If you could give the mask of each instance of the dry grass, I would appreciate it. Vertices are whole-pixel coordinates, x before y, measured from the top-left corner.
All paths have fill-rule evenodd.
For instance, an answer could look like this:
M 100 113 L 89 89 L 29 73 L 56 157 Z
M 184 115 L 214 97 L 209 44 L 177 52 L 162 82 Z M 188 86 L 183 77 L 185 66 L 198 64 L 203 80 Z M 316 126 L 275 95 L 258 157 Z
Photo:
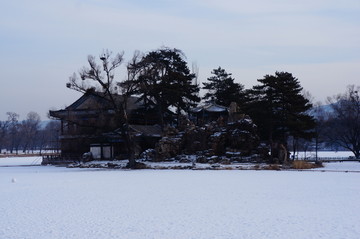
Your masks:
M 261 165 L 257 164 L 253 166 L 253 169 L 256 170 L 260 170 L 260 166 Z
M 225 167 L 221 169 L 225 170 L 234 170 L 234 168 L 232 167 Z
M 277 164 L 271 164 L 269 165 L 264 167 L 265 170 L 280 170 L 280 166 Z
M 319 164 L 318 162 L 317 164 L 309 162 L 302 160 L 294 160 L 292 164 L 292 168 L 297 169 L 309 169 L 323 167 L 321 163 Z
M 148 169 L 149 168 L 146 164 L 138 162 L 137 161 L 134 167 L 134 168 L 131 169 Z

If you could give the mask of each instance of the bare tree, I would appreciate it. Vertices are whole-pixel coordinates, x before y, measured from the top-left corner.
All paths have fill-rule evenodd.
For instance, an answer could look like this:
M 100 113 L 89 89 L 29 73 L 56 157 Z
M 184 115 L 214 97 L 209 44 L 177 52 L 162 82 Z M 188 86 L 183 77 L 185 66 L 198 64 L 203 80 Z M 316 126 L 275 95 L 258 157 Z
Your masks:
M 329 141 L 344 148 L 353 152 L 356 158 L 360 159 L 360 98 L 359 94 L 360 90 L 360 86 L 349 85 L 345 93 L 334 96 L 328 99 L 328 101 L 331 105 L 332 111 L 327 122 L 327 129 L 328 129 L 326 134 Z
M 31 147 L 33 151 L 35 145 L 34 145 L 36 141 L 36 137 L 39 131 L 40 122 L 41 122 L 39 114 L 35 112 L 28 112 L 26 120 L 22 121 L 20 129 L 22 135 L 23 141 L 23 148 L 22 146 L 23 152 L 26 152 L 29 148 L 30 147 Z
M 122 82 L 118 81 L 115 81 L 115 70 L 123 63 L 124 59 L 123 57 L 124 53 L 119 53 L 112 57 L 112 52 L 105 50 L 99 57 L 101 63 L 97 63 L 95 56 L 88 56 L 88 67 L 83 67 L 78 74 L 74 73 L 69 79 L 69 81 L 66 86 L 71 89 L 84 93 L 90 89 L 95 89 L 94 93 L 97 93 L 99 97 L 103 98 L 109 101 L 116 115 L 117 120 L 119 121 L 119 125 L 122 125 L 122 135 L 124 136 L 126 145 L 129 155 L 129 160 L 128 167 L 135 167 L 136 163 L 135 158 L 135 152 L 133 138 L 129 131 L 129 125 L 127 111 L 127 102 L 133 87 L 131 79 L 137 74 L 137 69 L 128 67 L 128 79 Z M 133 57 L 132 61 L 136 62 L 140 56 L 140 52 L 136 52 Z M 115 95 L 121 92 L 122 93 L 121 102 Z
M 310 150 L 313 143 L 313 139 L 311 138 L 291 137 L 290 136 L 290 140 L 292 145 L 293 154 L 292 156 L 294 160 L 297 153 L 299 150 L 304 152 L 305 154 L 305 159 L 306 157 L 306 151 Z M 308 91 L 303 89 L 302 92 L 303 97 L 314 107 L 312 107 L 306 111 L 308 114 L 313 115 L 319 113 L 321 108 L 316 108 L 313 106 L 314 98 L 312 94 Z M 317 131 L 316 127 L 312 130 L 316 133 Z M 316 122 L 316 115 L 314 118 Z M 314 133 L 315 139 L 316 137 Z
M 36 145 L 39 150 L 40 155 L 44 149 L 49 150 L 55 151 L 57 152 L 59 150 L 60 146 L 59 135 L 60 137 L 60 128 L 61 126 L 60 121 L 56 120 L 52 120 L 47 123 L 45 127 L 41 129 L 37 135 L 36 140 Z
M 21 142 L 21 138 L 19 132 L 19 116 L 17 113 L 11 112 L 7 112 L 9 125 L 8 137 L 9 139 L 9 145 L 10 153 L 13 153 L 13 150 L 15 150 L 17 154 L 19 146 Z
M 114 82 L 115 74 L 115 69 L 119 67 L 123 62 L 124 58 L 123 57 L 124 53 L 118 53 L 112 58 L 112 52 L 106 49 L 100 56 L 99 58 L 101 62 L 99 65 L 96 61 L 96 57 L 89 55 L 88 58 L 89 67 L 84 67 L 80 70 L 78 74 L 74 73 L 69 79 L 69 81 L 66 86 L 74 90 L 84 93 L 91 88 L 92 88 L 99 92 L 104 92 L 111 100 L 112 94 L 116 93 L 117 88 Z M 118 107 L 115 103 L 113 99 L 114 107 Z
M 0 121 L 0 153 L 1 153 L 3 148 L 5 148 L 6 144 L 7 137 L 9 125 L 9 121 Z
M 318 153 L 320 145 L 326 142 L 326 131 L 327 133 L 326 125 L 329 118 L 329 112 L 326 111 L 321 103 L 322 102 L 316 102 L 312 110 L 312 115 L 313 113 L 316 122 L 315 133 L 315 153 L 315 157 L 317 161 L 318 159 Z

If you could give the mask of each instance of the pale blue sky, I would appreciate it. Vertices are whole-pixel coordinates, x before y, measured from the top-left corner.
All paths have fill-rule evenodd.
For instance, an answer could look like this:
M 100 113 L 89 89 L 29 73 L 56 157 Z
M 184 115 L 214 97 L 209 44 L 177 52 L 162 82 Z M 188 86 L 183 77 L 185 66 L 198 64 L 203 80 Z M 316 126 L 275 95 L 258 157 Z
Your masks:
M 128 60 L 136 49 L 145 52 L 164 46 L 173 47 L 183 50 L 191 67 L 192 62 L 196 62 L 199 68 L 199 78 L 203 83 L 210 75 L 211 70 L 220 66 L 232 73 L 237 82 L 244 84 L 248 88 L 258 83 L 256 80 L 276 71 L 289 71 L 300 80 L 301 85 L 318 100 L 324 101 L 326 97 L 345 91 L 346 86 L 350 84 L 360 84 L 360 0 L 304 0 L 300 1 L 280 0 L 254 0 L 250 1 L 238 0 L 185 0 L 181 1 L 165 0 L 91 0 L 85 1 L 21 0 L 1 1 L 0 18 L 0 82 L 0 119 L 5 119 L 8 111 L 17 112 L 23 119 L 29 111 L 37 111 L 45 120 L 47 111 L 52 108 L 60 109 L 70 104 L 79 97 L 79 93 L 69 90 L 65 86 L 69 76 L 85 65 L 88 54 L 99 55 L 103 49 L 109 49 L 115 52 L 125 51 L 125 56 Z M 123 79 L 124 75 L 118 75 L 119 79 Z

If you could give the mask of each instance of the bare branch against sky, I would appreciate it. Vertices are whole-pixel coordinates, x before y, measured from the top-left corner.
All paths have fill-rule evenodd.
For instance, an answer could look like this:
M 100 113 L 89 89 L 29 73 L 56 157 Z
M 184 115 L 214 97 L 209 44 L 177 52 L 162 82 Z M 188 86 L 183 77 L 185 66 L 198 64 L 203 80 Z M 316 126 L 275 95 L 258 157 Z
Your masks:
M 146 1 L 142 0 L 71 0 L 55 1 L 35 0 L 31 1 L 19 0 L 17 1 L 2 1 L 0 12 L 0 64 L 1 68 L 0 109 L 0 119 L 6 119 L 6 112 L 17 112 L 23 119 L 29 111 L 39 112 L 43 120 L 49 108 L 61 108 L 73 102 L 80 94 L 66 88 L 65 85 L 72 73 L 85 64 L 88 54 L 97 55 L 104 49 L 109 49 L 115 52 L 125 51 L 125 60 L 130 60 L 133 52 L 137 50 L 148 52 L 162 46 L 174 47 L 180 49 L 186 54 L 188 62 L 197 62 L 199 69 L 199 81 L 204 82 L 211 74 L 211 70 L 220 66 L 232 73 L 235 81 L 250 87 L 266 74 L 272 74 L 276 71 L 285 71 L 290 72 L 299 79 L 304 89 L 309 91 L 317 100 L 323 100 L 327 97 L 344 91 L 349 84 L 360 84 L 360 0 L 307 0 L 299 1 L 277 0 L 255 0 L 251 1 L 235 0 L 185 0 L 181 1 L 167 0 Z

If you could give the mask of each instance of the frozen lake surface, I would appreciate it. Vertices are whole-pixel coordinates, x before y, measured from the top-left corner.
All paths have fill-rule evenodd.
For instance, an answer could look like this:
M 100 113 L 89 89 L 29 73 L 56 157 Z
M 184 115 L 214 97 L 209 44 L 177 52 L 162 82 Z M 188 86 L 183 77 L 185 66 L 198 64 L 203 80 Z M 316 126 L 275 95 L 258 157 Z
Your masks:
M 360 171 L 359 163 L 328 163 L 322 170 L 342 170 L 342 172 L 300 171 L 209 170 L 204 171 L 182 170 L 106 170 L 67 168 L 48 166 L 22 166 L 0 167 L 0 238 L 13 239 L 58 239 L 66 238 L 71 239 L 126 238 L 130 239 L 157 238 L 192 238 L 196 239 L 225 238 L 252 238 L 257 239 L 284 238 L 317 238 L 336 239 L 340 238 L 357 239 L 360 234 L 360 173 L 349 171 Z M 35 158 L 27 158 L 28 162 L 33 162 Z M 5 159 L 0 159 L 1 164 L 5 165 Z

